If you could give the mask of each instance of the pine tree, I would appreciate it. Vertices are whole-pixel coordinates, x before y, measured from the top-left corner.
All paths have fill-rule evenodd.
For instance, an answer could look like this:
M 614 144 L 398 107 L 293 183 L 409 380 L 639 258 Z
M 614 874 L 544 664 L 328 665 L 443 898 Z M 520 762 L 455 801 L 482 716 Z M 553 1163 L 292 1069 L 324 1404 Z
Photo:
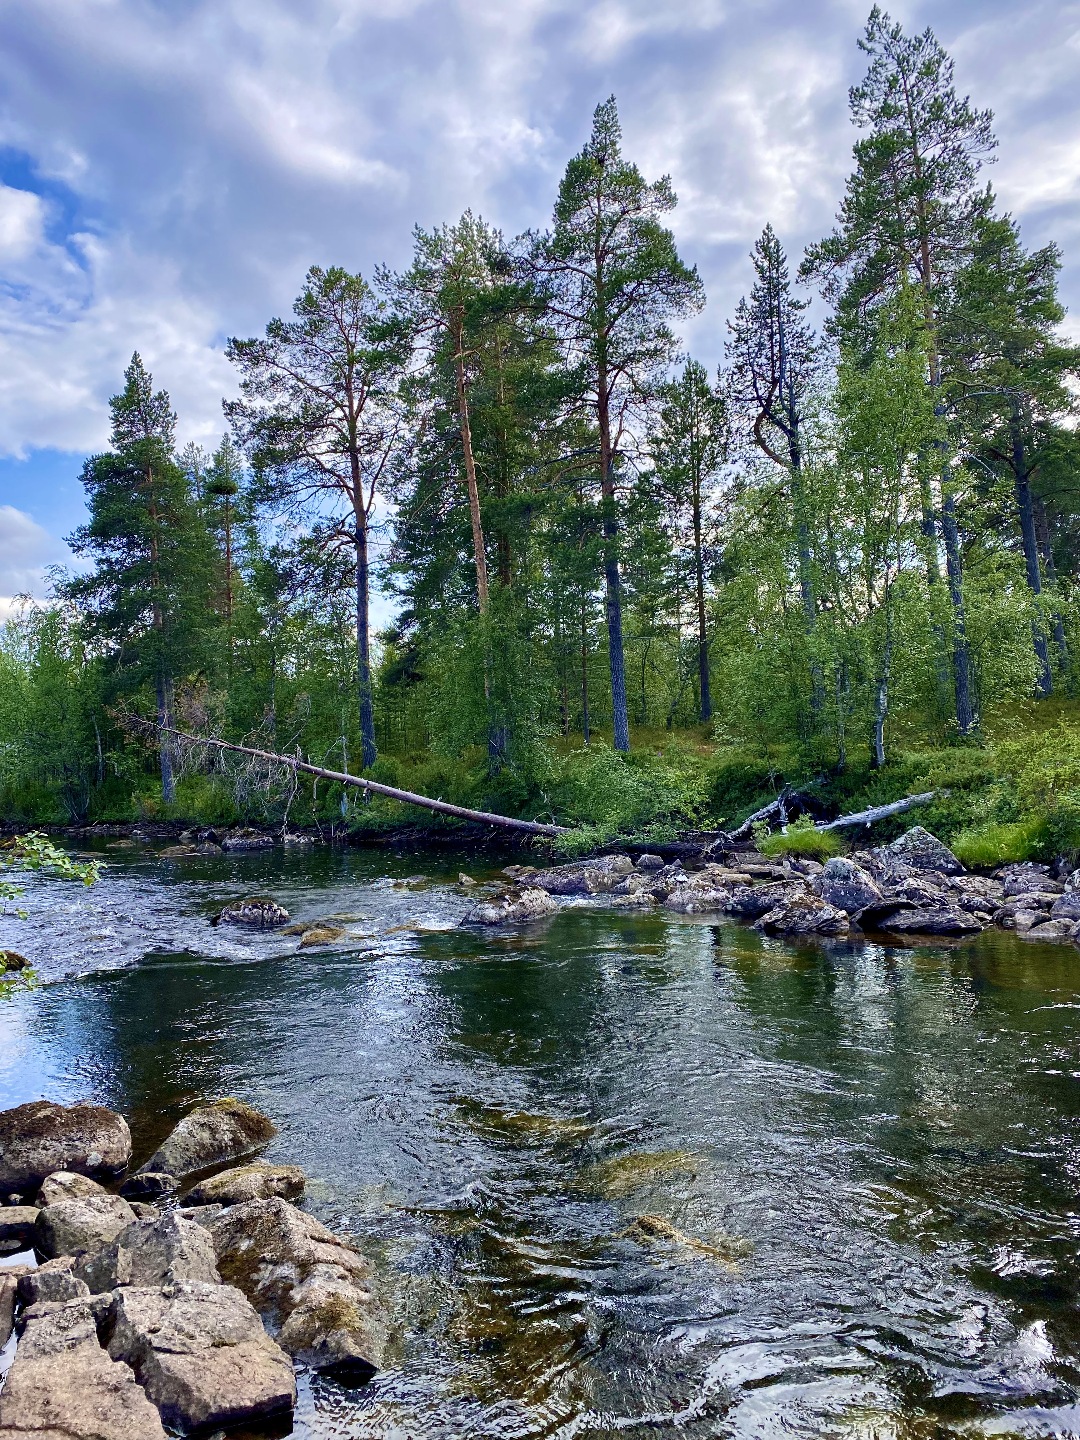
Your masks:
M 589 142 L 569 164 L 560 185 L 551 231 L 535 243 L 534 264 L 548 286 L 550 310 L 560 325 L 572 367 L 580 367 L 598 431 L 597 466 L 603 518 L 605 596 L 615 749 L 629 751 L 619 545 L 620 513 L 616 481 L 619 456 L 627 447 L 641 398 L 655 393 L 678 346 L 668 320 L 698 309 L 703 302 L 700 277 L 680 260 L 672 235 L 659 218 L 672 210 L 677 201 L 668 176 L 649 184 L 621 152 L 621 129 L 613 96 L 596 108 Z

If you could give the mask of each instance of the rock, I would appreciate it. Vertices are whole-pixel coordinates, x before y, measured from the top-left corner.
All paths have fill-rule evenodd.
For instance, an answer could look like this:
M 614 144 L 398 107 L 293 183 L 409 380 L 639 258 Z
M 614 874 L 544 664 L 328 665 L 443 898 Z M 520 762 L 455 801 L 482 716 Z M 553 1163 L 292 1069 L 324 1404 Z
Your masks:
M 35 1202 L 39 1208 L 64 1200 L 108 1193 L 102 1186 L 88 1176 L 68 1171 L 57 1171 L 45 1178 L 38 1191 Z
M 1080 922 L 1080 889 L 1068 889 L 1052 903 L 1050 913 L 1053 920 Z
M 949 875 L 958 875 L 964 873 L 964 867 L 950 849 L 922 826 L 917 825 L 879 852 L 893 861 L 898 861 L 914 870 Z
M 935 936 L 961 936 L 980 932 L 984 927 L 976 917 L 958 910 L 946 907 L 931 909 L 911 909 L 898 911 L 878 921 L 878 928 L 891 933 Z
M 165 847 L 158 854 L 159 858 L 186 858 L 194 856 L 197 854 L 196 846 L 182 844 Z
M 334 943 L 346 936 L 346 931 L 341 927 L 329 925 L 318 925 L 305 929 L 302 933 L 300 941 L 300 948 L 311 948 L 316 946 Z
M 651 853 L 644 853 L 638 856 L 636 863 L 636 868 L 645 872 L 655 871 L 663 868 L 664 864 L 664 860 L 661 856 Z
M 1064 887 L 1058 888 L 1057 882 L 1051 882 L 1049 866 L 1032 862 L 1024 862 L 1003 867 L 996 872 L 996 877 L 1003 885 L 1005 898 L 1011 898 L 1025 893 L 1041 891 L 1046 884 L 1060 894 Z
M 509 891 L 498 899 L 482 903 L 469 911 L 463 919 L 462 924 L 497 925 L 523 923 L 537 919 L 552 913 L 558 908 L 550 893 L 543 889 L 534 888 L 530 883 L 530 887 Z
M 15 1303 L 18 1291 L 19 1280 L 13 1275 L 7 1275 L 0 1271 L 0 1349 L 7 1345 L 13 1332 Z
M 114 1176 L 126 1169 L 131 1157 L 131 1134 L 123 1117 L 103 1107 L 87 1104 L 65 1107 L 42 1099 L 0 1112 L 0 1192 L 34 1193 L 47 1176 L 62 1169 L 92 1176 Z
M 1018 903 L 1013 915 L 1013 926 L 1018 936 L 1022 936 L 1028 931 L 1049 922 L 1049 911 L 1042 909 L 1037 910 L 1028 907 L 1022 903 Z
M 224 853 L 222 847 L 216 843 L 204 841 L 196 846 L 195 853 L 200 856 L 216 856 Z
M 157 1198 L 175 1193 L 179 1187 L 179 1180 L 173 1175 L 164 1171 L 139 1171 L 127 1179 L 121 1187 L 120 1194 L 128 1200 Z
M 0 949 L 0 972 L 17 972 L 29 968 L 29 961 L 18 952 L 10 949 Z
M 23 1305 L 28 1306 L 44 1303 L 65 1303 L 72 1300 L 88 1298 L 90 1292 L 88 1284 L 73 1273 L 75 1258 L 71 1256 L 63 1256 L 48 1261 L 21 1277 L 18 1283 L 18 1296 Z
M 221 840 L 221 845 L 224 850 L 236 852 L 272 848 L 274 843 L 273 837 L 262 833 L 251 828 L 243 828 L 227 833 Z
M 605 856 L 538 872 L 529 877 L 530 884 L 553 895 L 588 895 L 606 892 L 614 888 L 617 883 L 634 868 L 628 856 Z
M 835 857 L 828 860 L 820 873 L 811 879 L 811 889 L 826 904 L 853 916 L 870 905 L 880 904 L 884 897 L 881 890 L 867 871 L 853 861 L 842 857 Z
M 130 1366 L 149 1399 L 156 1405 L 166 1425 L 186 1433 L 227 1427 L 291 1412 L 297 1399 L 292 1366 L 280 1347 L 266 1333 L 253 1307 L 238 1290 L 230 1286 L 186 1282 L 164 1288 L 130 1287 L 117 1291 L 110 1308 L 108 1354 Z
M 466 887 L 472 887 L 477 884 L 476 879 L 463 872 L 458 874 L 458 879 L 457 883 L 461 886 Z
M 226 1207 L 219 1203 L 179 1207 L 175 1212 L 179 1216 L 189 1219 L 209 1230 L 217 1217 L 223 1212 Z
M 9 1253 L 27 1248 L 33 1240 L 34 1228 L 38 1213 L 38 1208 L 31 1206 L 8 1206 L 0 1208 L 0 1253 Z
M 300 1199 L 304 1193 L 306 1178 L 302 1169 L 293 1165 L 273 1165 L 262 1162 L 226 1170 L 196 1185 L 185 1198 L 186 1205 L 220 1204 L 228 1205 L 278 1197 L 291 1201 Z
M 285 908 L 269 897 L 261 896 L 251 896 L 225 905 L 212 920 L 213 924 L 227 923 L 260 929 L 272 929 L 287 924 L 291 915 Z
M 756 919 L 787 903 L 797 895 L 808 893 L 803 883 L 793 884 L 780 882 L 757 886 L 737 886 L 728 893 L 725 908 L 727 913 Z
M 124 1286 L 161 1286 L 190 1281 L 211 1284 L 220 1283 L 213 1242 L 207 1231 L 191 1219 L 169 1212 L 152 1219 L 140 1220 L 128 1226 L 105 1248 L 83 1258 L 75 1265 L 75 1274 L 84 1280 L 92 1293 L 100 1293 Z
M 812 894 L 795 895 L 761 917 L 755 923 L 755 928 L 768 933 L 790 935 L 803 934 L 843 935 L 848 932 L 850 924 L 847 913 L 842 909 L 832 905 Z
M 62 1306 L 51 1306 L 26 1324 L 0 1398 L 0 1436 L 7 1440 L 167 1440 L 158 1413 L 126 1364 L 110 1358 L 99 1344 L 94 1311 L 89 1303 L 76 1301 Z
M 683 886 L 669 894 L 663 901 L 664 908 L 677 913 L 692 914 L 724 913 L 731 893 L 727 890 L 702 888 L 695 886 Z
M 47 1258 L 99 1251 L 110 1244 L 122 1230 L 136 1219 L 129 1203 L 120 1196 L 104 1194 L 83 1196 L 56 1202 L 37 1211 L 34 1235 L 34 1248 Z
M 382 1341 L 372 1315 L 371 1272 L 367 1262 L 355 1249 L 306 1214 L 279 1198 L 253 1201 L 225 1210 L 211 1227 L 222 1278 L 243 1291 L 277 1333 L 283 1347 L 298 1360 L 345 1377 L 367 1378 L 379 1365 Z
M 502 874 L 513 879 L 518 880 L 538 873 L 537 867 L 528 865 L 511 865 L 503 868 Z
M 1072 920 L 1050 919 L 1023 930 L 1017 929 L 1018 937 L 1026 941 L 1039 941 L 1053 943 L 1064 943 L 1072 940 L 1076 922 Z
M 277 1134 L 277 1129 L 269 1119 L 251 1106 L 230 1096 L 200 1107 L 183 1118 L 156 1152 L 141 1168 L 142 1172 L 163 1172 L 180 1176 L 246 1156 L 264 1145 Z

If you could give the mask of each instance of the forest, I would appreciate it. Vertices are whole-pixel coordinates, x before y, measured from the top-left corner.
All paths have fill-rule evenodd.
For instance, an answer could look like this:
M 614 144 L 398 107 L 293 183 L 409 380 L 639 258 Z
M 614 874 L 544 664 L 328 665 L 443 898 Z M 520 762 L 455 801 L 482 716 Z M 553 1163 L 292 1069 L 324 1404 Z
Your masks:
M 1080 627 L 1076 603 L 1080 545 L 1079 348 L 1064 337 L 1057 245 L 1031 249 L 989 185 L 994 118 L 962 96 L 951 60 L 930 31 L 910 35 L 875 7 L 860 40 L 866 75 L 848 96 L 855 144 L 833 231 L 795 257 L 767 224 L 746 263 L 745 294 L 728 320 L 724 358 L 715 373 L 683 351 L 679 328 L 705 305 L 704 287 L 668 227 L 677 199 L 668 177 L 648 179 L 623 150 L 615 97 L 597 106 L 587 143 L 567 164 L 546 230 L 509 237 L 474 213 L 414 237 L 411 264 L 399 271 L 311 267 L 290 314 L 226 345 L 238 382 L 216 450 L 177 446 L 174 407 L 136 352 L 111 399 L 111 443 L 82 468 L 89 519 L 69 540 L 80 567 L 56 577 L 49 602 L 22 600 L 0 634 L 0 817 L 14 823 L 290 821 L 379 833 L 418 816 L 330 784 L 294 788 L 192 764 L 163 729 L 152 744 L 137 719 L 245 743 L 466 805 L 577 827 L 577 843 L 601 844 L 616 834 L 655 837 L 739 820 L 788 782 L 811 789 L 829 813 L 936 788 L 926 820 L 971 865 L 1080 851 Z M 392 597 L 392 624 L 373 623 L 372 596 Z

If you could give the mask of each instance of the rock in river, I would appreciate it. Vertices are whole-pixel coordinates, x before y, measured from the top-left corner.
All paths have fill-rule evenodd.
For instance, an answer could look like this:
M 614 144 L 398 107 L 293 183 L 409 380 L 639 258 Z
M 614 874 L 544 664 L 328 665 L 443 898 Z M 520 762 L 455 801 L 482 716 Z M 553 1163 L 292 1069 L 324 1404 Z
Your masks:
M 37 1212 L 34 1234 L 34 1244 L 39 1253 L 49 1258 L 86 1252 L 94 1253 L 110 1244 L 123 1229 L 135 1221 L 136 1217 L 130 1205 L 118 1195 L 102 1194 L 85 1196 L 55 1202 Z
M 525 888 L 511 890 L 499 898 L 476 906 L 465 915 L 462 924 L 476 923 L 486 925 L 496 925 L 528 922 L 553 913 L 557 908 L 556 902 L 546 890 L 530 886 Z
M 279 1346 L 267 1335 L 257 1313 L 241 1293 L 231 1286 L 185 1282 L 163 1288 L 132 1286 L 116 1290 L 107 1323 L 109 1356 L 128 1364 L 167 1425 L 185 1432 L 209 1430 L 290 1412 L 297 1401 L 292 1365 Z
M 284 925 L 290 920 L 290 912 L 271 898 L 263 896 L 251 896 L 225 905 L 213 919 L 213 924 L 226 923 L 261 929 L 273 929 Z
M 106 1248 L 83 1258 L 75 1267 L 75 1273 L 86 1282 L 91 1292 L 100 1293 L 122 1286 L 161 1286 L 190 1281 L 211 1284 L 220 1283 L 214 1246 L 207 1231 L 192 1220 L 171 1211 L 151 1219 L 137 1221 L 123 1229 Z
M 45 1307 L 41 1314 L 30 1312 L 0 1398 L 0 1437 L 12 1440 L 167 1440 L 159 1415 L 127 1364 L 111 1359 L 99 1343 L 94 1313 L 88 1303 L 76 1301 L 66 1305 Z
M 294 1165 L 272 1165 L 261 1161 L 251 1164 L 226 1170 L 196 1185 L 185 1198 L 185 1205 L 223 1204 L 229 1205 L 277 1197 L 292 1201 L 301 1198 L 304 1192 L 306 1178 L 302 1169 Z
M 850 921 L 844 911 L 811 894 L 796 894 L 755 921 L 755 928 L 768 933 L 788 935 L 810 934 L 831 935 L 842 935 L 848 932 Z
M 64 1200 L 108 1193 L 101 1185 L 87 1176 L 68 1171 L 58 1171 L 46 1177 L 38 1191 L 35 1203 L 39 1208 Z
M 934 936 L 960 936 L 978 933 L 984 928 L 982 922 L 972 914 L 946 907 L 929 909 L 907 909 L 898 911 L 877 922 L 878 928 L 889 933 Z
M 883 898 L 881 890 L 867 871 L 853 861 L 843 857 L 835 857 L 828 860 L 820 874 L 814 876 L 811 882 L 812 889 L 825 903 L 845 912 L 848 916 L 853 916 L 868 906 L 880 904 Z
M 157 1151 L 141 1168 L 142 1172 L 164 1172 L 176 1176 L 183 1176 L 208 1167 L 240 1158 L 260 1148 L 276 1135 L 277 1129 L 268 1118 L 252 1107 L 234 1098 L 224 1098 L 198 1108 L 182 1119 Z
M 223 1280 L 240 1288 L 272 1326 L 283 1348 L 297 1359 L 343 1377 L 367 1378 L 381 1362 L 381 1336 L 374 1318 L 370 1266 L 354 1248 L 306 1214 L 280 1198 L 253 1201 L 224 1210 L 209 1227 L 217 1249 L 219 1270 Z
M 49 1174 L 63 1170 L 102 1176 L 118 1175 L 127 1167 L 131 1156 L 131 1135 L 124 1117 L 103 1107 L 87 1104 L 66 1107 L 41 1100 L 0 1112 L 0 1193 L 33 1194 Z

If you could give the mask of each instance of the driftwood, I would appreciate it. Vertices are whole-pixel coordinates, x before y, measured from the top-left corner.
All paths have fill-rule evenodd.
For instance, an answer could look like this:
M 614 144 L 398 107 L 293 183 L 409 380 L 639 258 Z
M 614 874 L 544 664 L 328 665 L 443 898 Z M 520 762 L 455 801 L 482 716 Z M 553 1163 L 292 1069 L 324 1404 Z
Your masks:
M 553 837 L 567 832 L 566 827 L 517 819 L 490 812 L 478 811 L 396 788 L 345 772 L 334 771 L 302 761 L 298 758 L 207 737 L 203 737 L 168 728 L 167 733 L 185 743 L 247 756 L 335 783 L 358 788 L 396 801 L 460 819 L 518 831 L 532 835 Z
M 898 801 L 883 805 L 869 808 L 863 811 L 840 817 L 833 821 L 815 826 L 816 830 L 827 831 L 859 825 L 869 826 L 877 821 L 906 811 L 916 806 L 931 802 L 941 791 L 932 791 L 906 797 Z

